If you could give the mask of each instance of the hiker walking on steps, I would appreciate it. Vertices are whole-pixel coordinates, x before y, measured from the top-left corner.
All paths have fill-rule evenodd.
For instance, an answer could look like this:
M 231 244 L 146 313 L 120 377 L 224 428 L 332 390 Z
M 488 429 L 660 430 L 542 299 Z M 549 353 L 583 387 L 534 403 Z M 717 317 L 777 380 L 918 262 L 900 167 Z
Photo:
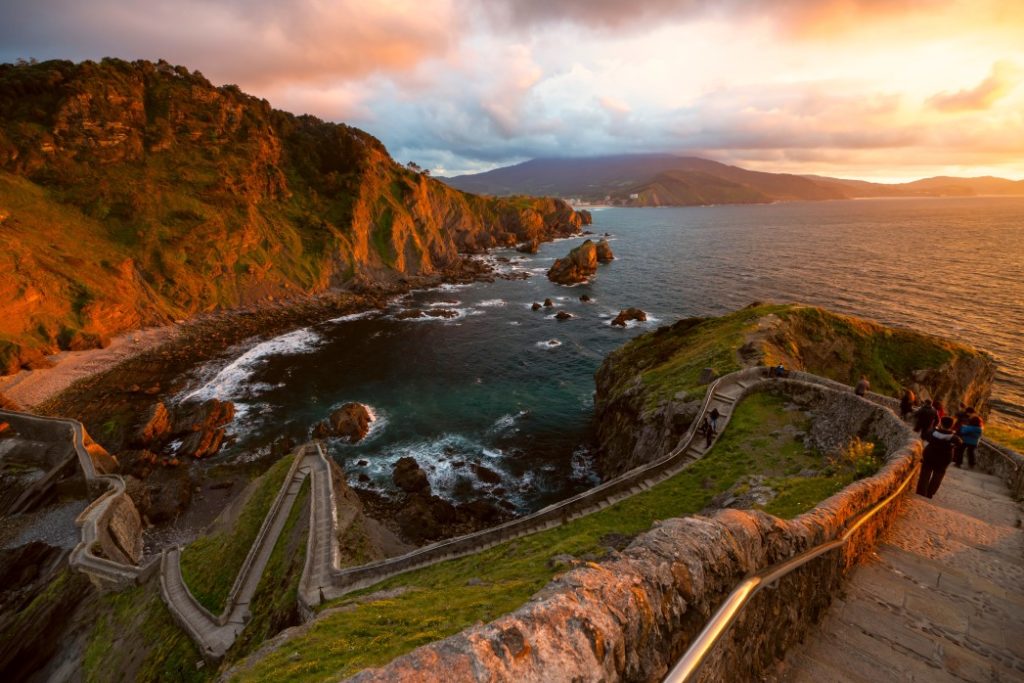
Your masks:
M 717 434 L 718 430 L 718 421 L 721 415 L 717 408 L 713 408 L 709 413 L 709 417 L 711 426 L 714 433 Z
M 969 468 L 974 470 L 976 455 L 976 451 L 981 439 L 983 432 L 983 425 L 981 417 L 977 415 L 971 415 L 965 424 L 960 427 L 958 433 L 962 441 L 954 456 L 954 462 L 957 468 L 962 467 L 964 456 L 966 453 Z
M 867 392 L 870 388 L 870 383 L 866 375 L 862 374 L 860 379 L 855 388 L 855 394 L 860 397 L 865 397 Z
M 952 416 L 946 416 L 941 419 L 940 427 L 932 431 L 929 436 L 927 445 L 924 450 L 920 474 L 916 490 L 917 494 L 931 499 L 939 488 L 947 468 L 952 461 L 954 454 L 962 442 L 960 438 L 952 430 L 953 420 Z
M 700 431 L 704 434 L 706 441 L 706 449 L 710 448 L 717 432 L 716 428 L 717 416 L 713 422 L 711 415 L 706 415 L 700 427 Z
M 915 413 L 914 431 L 920 434 L 922 439 L 927 440 L 938 421 L 937 415 L 932 405 L 931 399 L 926 399 L 924 403 Z

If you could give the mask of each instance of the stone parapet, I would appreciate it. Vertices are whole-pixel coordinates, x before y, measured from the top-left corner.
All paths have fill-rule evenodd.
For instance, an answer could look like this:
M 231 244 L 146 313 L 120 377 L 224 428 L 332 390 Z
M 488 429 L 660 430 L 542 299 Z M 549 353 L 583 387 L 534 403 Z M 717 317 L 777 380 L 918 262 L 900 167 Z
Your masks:
M 982 440 L 977 450 L 977 466 L 983 471 L 1001 478 L 1007 485 L 1013 498 L 1018 501 L 1024 499 L 1024 456 L 1016 451 L 1001 445 Z

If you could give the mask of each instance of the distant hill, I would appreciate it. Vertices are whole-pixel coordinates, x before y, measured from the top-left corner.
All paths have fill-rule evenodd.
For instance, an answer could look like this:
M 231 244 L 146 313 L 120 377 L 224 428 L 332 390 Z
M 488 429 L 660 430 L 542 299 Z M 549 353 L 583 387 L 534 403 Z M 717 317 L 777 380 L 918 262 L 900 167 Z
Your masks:
M 623 206 L 677 206 L 731 203 L 764 203 L 776 201 L 842 199 L 872 197 L 929 196 L 1024 195 L 1024 182 L 992 177 L 965 178 L 938 177 L 898 184 L 886 184 L 809 175 L 757 172 L 701 158 L 666 154 L 636 154 L 577 158 L 558 158 L 538 159 L 482 173 L 441 179 L 448 184 L 463 191 L 500 196 L 523 194 L 553 195 L 593 202 L 604 201 Z

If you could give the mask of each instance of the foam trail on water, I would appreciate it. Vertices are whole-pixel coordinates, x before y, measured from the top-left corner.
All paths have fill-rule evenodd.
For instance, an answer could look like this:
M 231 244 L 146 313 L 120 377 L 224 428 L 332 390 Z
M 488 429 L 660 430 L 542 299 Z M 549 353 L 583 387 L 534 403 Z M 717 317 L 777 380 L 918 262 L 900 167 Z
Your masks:
M 258 344 L 247 351 L 218 372 L 214 377 L 198 388 L 181 397 L 178 401 L 195 400 L 203 401 L 213 398 L 221 400 L 233 400 L 251 395 L 254 389 L 267 389 L 267 385 L 250 383 L 249 379 L 264 362 L 267 357 L 277 355 L 296 355 L 308 353 L 318 348 L 323 338 L 308 328 L 301 328 Z

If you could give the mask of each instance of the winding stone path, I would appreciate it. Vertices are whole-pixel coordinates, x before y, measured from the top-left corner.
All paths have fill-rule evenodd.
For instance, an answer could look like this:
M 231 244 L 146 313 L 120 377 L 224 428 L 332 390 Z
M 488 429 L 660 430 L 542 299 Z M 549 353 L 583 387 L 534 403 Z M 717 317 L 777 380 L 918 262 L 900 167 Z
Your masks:
M 951 467 L 934 499 L 912 496 L 894 527 L 868 563 L 855 568 L 842 598 L 835 601 L 822 623 L 800 648 L 788 654 L 781 679 L 795 683 L 834 682 L 926 681 L 930 683 L 973 681 L 1024 681 L 1024 535 L 1022 506 L 1011 499 L 1006 485 L 997 477 Z
M 160 577 L 161 593 L 174 618 L 190 635 L 207 658 L 218 661 L 224 655 L 244 628 L 250 614 L 249 604 L 257 589 L 264 570 L 305 480 L 317 461 L 321 460 L 318 446 L 308 444 L 300 449 L 284 483 L 273 503 L 232 587 L 222 614 L 215 616 L 198 603 L 185 584 L 180 568 L 180 549 L 172 548 L 163 554 Z

